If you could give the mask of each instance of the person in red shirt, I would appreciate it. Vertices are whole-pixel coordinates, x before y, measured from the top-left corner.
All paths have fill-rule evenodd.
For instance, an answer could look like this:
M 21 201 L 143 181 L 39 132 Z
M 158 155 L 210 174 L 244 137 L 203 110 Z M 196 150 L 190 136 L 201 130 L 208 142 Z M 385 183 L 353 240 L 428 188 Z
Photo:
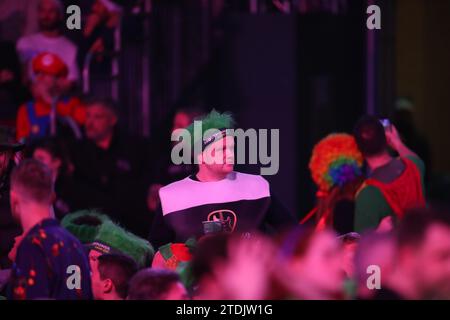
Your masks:
M 79 126 L 83 125 L 85 121 L 85 110 L 80 101 L 77 97 L 67 97 L 60 86 L 62 80 L 67 77 L 68 69 L 66 65 L 61 58 L 54 54 L 50 53 L 41 53 L 34 58 L 32 62 L 32 66 L 34 77 L 31 85 L 31 89 L 34 99 L 24 104 L 19 108 L 16 121 L 16 138 L 20 141 L 27 141 L 32 140 L 50 135 L 57 135 L 58 125 L 64 124 L 72 130 L 75 136 L 80 136 Z

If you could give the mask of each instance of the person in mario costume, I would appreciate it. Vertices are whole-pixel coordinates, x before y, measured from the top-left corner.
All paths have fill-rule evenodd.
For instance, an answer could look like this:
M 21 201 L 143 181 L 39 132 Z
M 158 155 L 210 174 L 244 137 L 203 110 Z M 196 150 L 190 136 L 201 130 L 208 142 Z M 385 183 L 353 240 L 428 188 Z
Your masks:
M 68 68 L 61 58 L 55 54 L 45 52 L 37 55 L 33 58 L 32 63 L 33 77 L 31 87 L 31 91 L 34 99 L 26 103 L 19 108 L 16 121 L 16 137 L 18 141 L 29 142 L 47 136 L 59 135 L 58 128 L 62 123 L 71 128 L 75 136 L 80 136 L 79 126 L 83 125 L 85 121 L 85 110 L 80 101 L 77 97 L 71 97 L 66 94 L 62 88 L 61 84 L 68 74 Z

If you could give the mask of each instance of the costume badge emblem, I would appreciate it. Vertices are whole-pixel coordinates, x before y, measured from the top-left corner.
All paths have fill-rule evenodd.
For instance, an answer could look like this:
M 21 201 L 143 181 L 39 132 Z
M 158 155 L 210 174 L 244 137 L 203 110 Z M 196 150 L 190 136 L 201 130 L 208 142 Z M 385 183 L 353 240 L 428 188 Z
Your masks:
M 235 229 L 237 222 L 237 217 L 235 213 L 233 211 L 224 209 L 222 210 L 217 210 L 212 212 L 208 214 L 207 221 L 219 221 L 221 222 L 224 229 L 223 230 L 227 232 L 233 232 Z

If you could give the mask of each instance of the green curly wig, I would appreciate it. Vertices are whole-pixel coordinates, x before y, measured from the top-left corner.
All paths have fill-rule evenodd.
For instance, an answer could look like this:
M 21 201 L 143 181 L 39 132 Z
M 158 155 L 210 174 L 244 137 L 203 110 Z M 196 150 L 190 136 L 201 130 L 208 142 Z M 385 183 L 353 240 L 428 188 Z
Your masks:
M 61 220 L 61 225 L 76 237 L 84 244 L 88 245 L 92 249 L 99 251 L 103 253 L 114 252 L 124 254 L 134 259 L 139 267 L 144 267 L 149 265 L 154 254 L 154 249 L 148 241 L 135 235 L 116 224 L 106 215 L 94 210 L 82 210 L 67 215 Z
M 105 221 L 100 227 L 97 235 L 92 244 L 98 243 L 110 247 L 116 251 L 129 256 L 134 259 L 138 266 L 141 268 L 148 266 L 153 258 L 154 250 L 152 246 L 148 241 L 137 236 L 110 221 Z
M 84 244 L 87 244 L 93 242 L 97 235 L 99 231 L 100 227 L 104 222 L 111 221 L 107 215 L 101 213 L 94 210 L 82 210 L 66 215 L 61 221 L 61 225 L 76 237 Z
M 220 113 L 213 109 L 209 114 L 203 117 L 195 119 L 187 128 L 191 136 L 190 147 L 192 150 L 197 142 L 202 146 L 202 151 L 204 146 L 203 144 L 205 140 L 207 140 L 213 136 L 213 133 L 209 132 L 205 137 L 204 134 L 207 130 L 215 129 L 219 131 L 233 128 L 235 124 L 232 114 L 229 112 Z M 194 125 L 195 121 L 201 121 L 201 136 L 198 137 L 194 135 Z

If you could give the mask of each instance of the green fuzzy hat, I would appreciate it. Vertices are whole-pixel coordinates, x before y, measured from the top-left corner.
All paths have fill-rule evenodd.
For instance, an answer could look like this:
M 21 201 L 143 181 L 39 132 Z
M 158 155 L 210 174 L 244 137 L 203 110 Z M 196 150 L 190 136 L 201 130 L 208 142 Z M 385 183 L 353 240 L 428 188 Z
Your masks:
M 76 237 L 84 244 L 93 242 L 97 235 L 101 226 L 104 222 L 111 221 L 109 217 L 94 210 L 82 210 L 66 215 L 61 221 L 61 225 Z
M 190 147 L 194 149 L 194 146 L 197 144 L 201 145 L 201 151 L 204 151 L 207 146 L 220 139 L 227 135 L 227 130 L 233 128 L 235 124 L 235 120 L 233 118 L 230 112 L 219 113 L 214 108 L 210 113 L 202 118 L 195 119 L 193 123 L 188 126 L 187 129 L 191 136 Z M 201 121 L 201 135 L 195 133 L 195 121 Z M 210 129 L 215 129 L 217 133 L 215 133 Z M 205 135 L 208 130 L 212 131 Z
M 115 224 L 111 221 L 105 221 L 100 227 L 97 235 L 90 247 L 103 253 L 107 253 L 113 251 L 122 253 L 134 259 L 138 266 L 141 268 L 148 266 L 153 258 L 154 253 L 154 249 L 148 241 L 137 236 L 127 231 L 121 227 Z

